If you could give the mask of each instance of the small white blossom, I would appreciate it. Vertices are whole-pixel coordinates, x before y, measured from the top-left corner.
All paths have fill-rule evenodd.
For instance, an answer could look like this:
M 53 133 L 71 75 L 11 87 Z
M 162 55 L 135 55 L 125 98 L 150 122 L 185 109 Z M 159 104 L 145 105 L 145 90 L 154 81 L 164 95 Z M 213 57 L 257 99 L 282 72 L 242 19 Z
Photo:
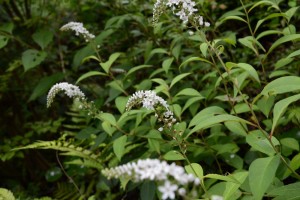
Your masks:
M 60 83 L 58 83 L 53 86 L 52 87 L 48 93 L 47 98 L 47 107 L 50 107 L 53 102 L 55 97 L 59 92 L 63 91 L 69 98 L 73 98 L 75 99 L 77 98 L 84 99 L 85 97 L 84 93 L 78 88 L 80 87 L 64 82 Z
M 158 188 L 159 190 L 162 194 L 162 199 L 175 199 L 175 192 L 178 188 L 178 186 L 174 184 L 172 184 L 168 181 L 166 181 L 163 186 L 159 186 Z
M 77 22 L 70 22 L 66 24 L 59 29 L 62 31 L 72 30 L 75 31 L 75 35 L 77 36 L 81 35 L 88 41 L 96 37 L 94 36 L 96 35 L 94 35 L 90 33 L 89 32 L 83 25 L 83 23 Z

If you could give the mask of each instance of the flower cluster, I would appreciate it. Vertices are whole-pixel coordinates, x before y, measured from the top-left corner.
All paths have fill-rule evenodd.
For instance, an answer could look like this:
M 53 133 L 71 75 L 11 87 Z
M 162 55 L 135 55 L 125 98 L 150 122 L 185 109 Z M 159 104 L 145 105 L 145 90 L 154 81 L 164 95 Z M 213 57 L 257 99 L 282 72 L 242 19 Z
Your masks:
M 84 40 L 88 41 L 92 39 L 96 36 L 90 33 L 89 32 L 84 26 L 83 28 L 83 23 L 77 22 L 70 22 L 66 24 L 59 29 L 62 31 L 72 30 L 75 31 L 75 35 L 77 36 L 81 35 L 86 39 Z
M 158 184 L 158 189 L 162 195 L 162 199 L 175 199 L 176 193 L 181 196 L 187 196 L 187 187 L 189 183 L 196 185 L 200 185 L 200 180 L 192 175 L 185 173 L 184 167 L 178 166 L 173 163 L 169 165 L 166 161 L 161 161 L 157 159 L 147 159 L 145 160 L 139 160 L 136 162 L 128 163 L 114 168 L 106 169 L 102 170 L 102 174 L 109 179 L 114 178 L 119 178 L 123 177 L 128 178 L 134 182 L 138 182 L 146 180 L 156 181 Z
M 173 112 L 169 110 L 169 106 L 166 101 L 162 98 L 156 95 L 157 94 L 153 91 L 150 90 L 146 91 L 138 91 L 133 94 L 129 99 L 126 105 L 126 110 L 128 111 L 129 110 L 133 107 L 142 104 L 142 108 L 143 107 L 149 110 L 153 110 L 155 111 L 155 115 L 161 123 L 162 122 L 163 122 L 165 127 L 171 128 L 172 126 L 176 121 L 176 120 L 173 116 Z M 163 131 L 163 127 L 159 127 L 159 131 Z
M 52 87 L 48 93 L 47 98 L 47 107 L 50 107 L 53 102 L 55 97 L 59 92 L 63 91 L 69 98 L 73 98 L 74 99 L 76 98 L 85 99 L 85 95 L 84 94 L 79 88 L 80 87 L 64 82 L 60 83 L 58 83 L 53 86 Z
M 159 17 L 164 11 L 166 6 L 172 9 L 173 13 L 181 19 L 184 24 L 186 24 L 190 19 L 194 19 L 192 21 L 194 25 L 198 26 L 202 26 L 209 27 L 211 23 L 203 21 L 203 16 L 195 14 L 195 13 L 199 10 L 195 8 L 196 4 L 194 1 L 190 0 L 157 0 L 157 1 L 154 6 L 153 11 L 153 24 L 157 23 Z

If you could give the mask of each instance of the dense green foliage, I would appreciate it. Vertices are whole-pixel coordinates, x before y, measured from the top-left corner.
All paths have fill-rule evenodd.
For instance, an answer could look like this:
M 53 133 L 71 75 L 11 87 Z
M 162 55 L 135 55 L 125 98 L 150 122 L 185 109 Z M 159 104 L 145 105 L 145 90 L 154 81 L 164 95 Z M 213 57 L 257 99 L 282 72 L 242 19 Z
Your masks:
M 221 195 L 224 200 L 244 199 L 300 199 L 299 150 L 300 130 L 300 12 L 298 0 L 249 0 L 233 1 L 195 0 L 198 11 L 211 26 L 203 28 L 189 22 L 185 26 L 169 7 L 162 14 L 156 24 L 152 24 L 153 7 L 155 1 L 138 0 L 118 1 L 102 0 L 36 1 L 0 0 L 0 52 L 1 57 L 0 80 L 0 105 L 1 113 L 0 138 L 0 199 L 160 199 L 161 195 L 154 181 L 134 182 L 124 178 L 108 180 L 100 171 L 106 168 L 113 167 L 142 159 L 155 158 L 177 164 L 200 179 L 201 183 L 197 189 L 198 199 L 211 199 Z M 139 90 L 152 90 L 166 100 L 178 123 L 158 131 L 162 125 L 153 112 L 137 106 L 126 110 L 126 104 L 131 95 Z M 73 101 L 61 92 L 47 110 L 47 94 L 53 85 L 60 82 L 67 82 L 79 86 L 86 96 L 86 109 L 80 109 L 80 101 Z M 83 22 L 85 28 L 97 37 L 88 41 L 70 31 L 60 31 L 61 27 L 71 21 Z M 156 108 L 156 113 L 163 113 L 161 106 Z

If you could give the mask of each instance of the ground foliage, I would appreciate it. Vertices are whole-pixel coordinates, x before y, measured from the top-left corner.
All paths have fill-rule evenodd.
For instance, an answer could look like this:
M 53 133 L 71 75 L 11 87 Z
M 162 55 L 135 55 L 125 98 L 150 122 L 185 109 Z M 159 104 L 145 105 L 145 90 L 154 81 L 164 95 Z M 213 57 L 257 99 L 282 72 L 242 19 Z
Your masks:
M 204 29 L 189 24 L 185 25 L 170 10 L 162 14 L 154 27 L 152 19 L 154 1 L 134 0 L 122 1 L 118 0 L 42 1 L 1 0 L 0 5 L 0 46 L 1 50 L 0 89 L 1 122 L 0 163 L 0 199 L 152 199 L 161 198 L 154 182 L 137 183 L 125 180 L 107 179 L 101 174 L 101 170 L 141 159 L 156 158 L 183 166 L 202 181 L 198 189 L 199 199 L 210 199 L 220 195 L 225 199 L 300 199 L 299 184 L 300 94 L 300 49 L 300 13 L 298 0 L 214 1 L 195 0 L 199 13 L 212 25 Z M 160 125 L 153 113 L 137 107 L 127 112 L 125 107 L 130 95 L 139 90 L 152 90 L 167 101 L 178 123 L 159 132 Z M 60 81 L 78 85 L 97 111 L 92 114 L 78 108 L 78 102 L 61 95 L 57 96 L 50 108 L 46 109 L 47 93 L 54 84 Z M 88 42 L 72 33 L 59 31 L 60 27 L 71 21 L 82 22 L 87 29 L 97 37 Z

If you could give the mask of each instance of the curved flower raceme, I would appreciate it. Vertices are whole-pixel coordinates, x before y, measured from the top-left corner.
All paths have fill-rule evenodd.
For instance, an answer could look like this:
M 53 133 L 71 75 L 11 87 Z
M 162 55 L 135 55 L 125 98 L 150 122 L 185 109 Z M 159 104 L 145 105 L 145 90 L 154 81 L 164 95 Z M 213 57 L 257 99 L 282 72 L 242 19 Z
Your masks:
M 192 184 L 196 186 L 200 184 L 200 180 L 192 175 L 186 173 L 183 167 L 173 164 L 175 163 L 169 164 L 165 161 L 161 161 L 157 159 L 147 159 L 145 160 L 139 160 L 136 162 L 129 163 L 119 166 L 113 168 L 107 169 L 102 170 L 102 174 L 108 178 L 108 179 L 125 177 L 135 182 L 140 182 L 146 180 L 156 181 L 158 184 L 158 189 L 162 195 L 162 199 L 174 199 L 176 195 L 184 196 L 188 195 L 187 188 L 188 184 Z
M 53 86 L 52 87 L 48 93 L 47 98 L 47 107 L 50 107 L 53 102 L 55 97 L 59 92 L 63 91 L 68 97 L 73 98 L 85 98 L 85 97 L 84 93 L 80 90 L 78 86 L 73 85 L 66 82 L 61 82 L 63 83 L 58 83 Z
M 146 108 L 146 109 L 155 111 L 155 115 L 161 123 L 162 122 L 163 122 L 165 127 L 171 128 L 171 127 L 176 121 L 176 120 L 173 116 L 173 112 L 169 110 L 169 106 L 165 100 L 157 95 L 154 91 L 148 90 L 146 91 L 138 91 L 133 94 L 129 99 L 126 105 L 126 110 L 128 111 L 133 107 L 142 104 L 142 107 Z M 163 127 L 159 127 L 159 131 L 163 131 Z
M 77 22 L 70 22 L 66 24 L 59 29 L 62 31 L 72 30 L 75 31 L 75 35 L 77 36 L 81 35 L 86 39 L 84 40 L 88 41 L 92 39 L 96 36 L 90 33 L 89 32 L 83 25 L 83 23 Z
M 193 22 L 193 23 L 197 25 L 198 26 L 202 26 L 209 27 L 210 23 L 204 21 L 203 16 L 197 14 L 195 13 L 199 10 L 195 8 L 196 4 L 194 1 L 190 0 L 157 0 L 153 8 L 153 24 L 157 23 L 160 16 L 164 11 L 166 6 L 172 9 L 173 13 L 181 19 L 184 24 L 186 24 L 191 18 Z

